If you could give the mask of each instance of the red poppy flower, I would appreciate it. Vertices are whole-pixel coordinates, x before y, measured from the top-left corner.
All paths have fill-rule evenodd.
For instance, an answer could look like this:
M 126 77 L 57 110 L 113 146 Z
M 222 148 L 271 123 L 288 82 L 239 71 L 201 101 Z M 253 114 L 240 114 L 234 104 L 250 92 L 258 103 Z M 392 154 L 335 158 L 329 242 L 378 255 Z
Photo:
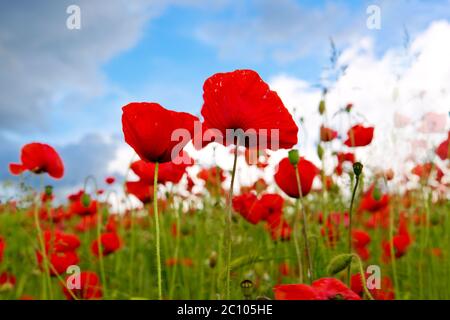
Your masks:
M 271 215 L 282 215 L 282 211 L 284 202 L 284 199 L 280 195 L 276 194 L 266 193 L 261 196 L 255 203 L 252 209 L 253 212 L 263 220 L 267 219 Z
M 100 244 L 102 255 L 102 256 L 106 256 L 118 250 L 121 246 L 121 240 L 116 232 L 109 232 L 105 233 L 100 236 Z M 99 244 L 98 240 L 94 240 L 91 246 L 91 250 L 94 255 L 98 257 L 99 255 Z
M 360 147 L 369 145 L 373 139 L 374 129 L 373 127 L 365 127 L 361 125 L 354 125 L 348 132 L 348 137 L 344 144 L 350 147 Z
M 365 192 L 360 203 L 359 211 L 365 211 L 374 212 L 382 210 L 389 205 L 389 194 L 382 194 L 380 190 L 373 183 L 370 188 Z
M 393 244 L 394 254 L 395 258 L 399 258 L 406 254 L 407 250 L 409 247 L 411 243 L 411 237 L 407 234 L 398 234 L 393 237 Z M 391 247 L 390 242 L 386 240 L 387 241 L 383 241 L 382 245 L 383 251 L 383 261 L 388 262 L 390 261 L 392 257 L 391 252 Z
M 273 289 L 275 296 L 275 300 L 326 300 L 323 294 L 312 287 L 308 285 L 304 284 L 286 284 L 284 285 L 276 285 Z
M 244 194 L 236 196 L 233 197 L 232 202 L 233 209 L 237 212 L 248 221 L 253 224 L 257 224 L 261 219 L 259 216 L 251 214 L 251 210 L 253 206 L 257 199 L 256 195 L 252 193 L 244 193 Z
M 0 291 L 4 288 L 12 288 L 15 286 L 16 282 L 16 277 L 10 273 L 4 272 L 0 274 Z
M 172 266 L 179 265 L 185 266 L 187 267 L 191 267 L 193 266 L 193 262 L 192 259 L 188 258 L 183 258 L 179 259 L 175 258 L 168 258 L 166 261 L 166 265 L 170 267 Z
M 47 258 L 51 265 L 50 270 L 50 275 L 53 276 L 59 275 L 65 273 L 69 266 L 78 264 L 79 260 L 78 255 L 73 251 L 68 251 L 66 252 L 56 252 L 47 254 Z M 37 251 L 36 253 L 39 266 L 44 270 L 43 260 L 43 256 L 41 252 Z
M 76 194 L 77 196 L 73 196 L 72 198 L 73 200 L 71 204 L 69 209 L 71 212 L 71 214 L 74 214 L 82 216 L 92 216 L 96 214 L 98 209 L 98 204 L 96 200 L 91 199 L 91 197 L 87 194 L 83 192 Z
M 37 174 L 44 173 L 48 173 L 52 177 L 56 179 L 62 178 L 64 173 L 64 166 L 60 157 L 53 147 L 42 143 L 31 143 L 24 146 L 21 151 L 21 164 L 11 163 L 10 166 L 10 170 L 12 174 L 17 175 L 27 170 L 31 171 Z
M 111 176 L 107 177 L 105 180 L 106 184 L 110 185 L 114 183 L 115 181 L 115 177 Z
M 297 284 L 279 285 L 274 287 L 275 299 L 278 300 L 362 300 L 359 296 L 338 279 L 332 278 L 322 278 L 313 282 L 311 286 L 303 284 Z
M 214 185 L 222 183 L 226 178 L 224 172 L 221 168 L 217 167 L 213 167 L 209 168 L 205 168 L 201 169 L 197 175 L 198 178 L 204 181 L 205 181 L 206 185 Z
M 356 248 L 360 247 L 364 247 L 370 243 L 371 239 L 370 235 L 365 231 L 363 230 L 359 230 L 355 229 L 352 231 L 353 245 Z
M 295 198 L 299 198 L 300 194 L 298 188 L 295 170 L 294 166 L 290 162 L 287 157 L 280 161 L 274 177 L 277 184 L 288 196 Z M 298 167 L 298 172 L 300 176 L 301 190 L 302 196 L 306 196 L 310 191 L 312 187 L 313 181 L 316 176 L 319 172 L 319 169 L 311 162 L 303 158 L 301 158 L 297 165 Z
M 329 142 L 335 139 L 338 135 L 337 131 L 334 130 L 330 128 L 326 127 L 322 125 L 320 128 L 320 140 L 324 142 Z
M 44 239 L 45 245 L 47 252 L 62 252 L 75 251 L 80 245 L 80 240 L 78 236 L 71 234 L 64 233 L 58 230 L 54 231 L 46 230 L 43 235 Z
M 177 183 L 181 180 L 183 176 L 186 172 L 186 167 L 190 166 L 183 163 L 179 164 L 172 162 L 166 162 L 159 165 L 158 172 L 158 183 L 164 184 L 168 182 Z M 154 181 L 155 163 L 151 162 L 147 162 L 142 160 L 139 160 L 132 163 L 130 167 L 135 174 L 140 177 L 141 181 L 149 183 L 147 185 L 153 185 Z
M 392 282 L 389 277 L 386 276 L 381 279 L 381 284 L 380 288 L 368 289 L 372 296 L 376 300 L 393 300 L 395 297 Z M 362 298 L 364 292 L 360 272 L 351 276 L 351 289 Z M 367 281 L 367 278 L 371 275 L 366 273 L 365 277 L 365 281 Z
M 237 144 L 234 140 L 227 139 L 227 129 L 242 129 L 246 134 L 248 130 L 254 130 L 257 145 L 253 145 L 246 140 L 246 146 L 260 149 L 266 149 L 290 148 L 297 144 L 297 138 L 298 128 L 291 116 L 276 92 L 270 90 L 269 86 L 265 83 L 255 71 L 249 70 L 237 70 L 232 72 L 215 74 L 206 80 L 203 87 L 204 91 L 203 97 L 204 101 L 201 112 L 204 119 L 204 128 L 218 129 L 223 139 L 223 144 L 230 143 Z M 278 130 L 278 147 L 271 137 L 272 130 Z M 268 143 L 265 147 L 260 144 L 264 139 Z
M 285 241 L 290 240 L 291 236 L 292 230 L 291 226 L 288 223 L 282 216 L 281 214 L 272 214 L 266 218 L 267 224 L 267 228 L 268 228 L 272 238 L 272 240 L 276 241 L 278 240 Z
M 5 240 L 1 237 L 0 238 L 0 262 L 2 262 L 5 248 L 6 246 Z
M 81 221 L 75 226 L 75 230 L 76 230 L 79 232 L 85 232 L 96 227 L 96 226 L 98 222 L 98 218 L 97 214 L 92 214 L 94 215 L 88 215 L 82 216 Z
M 175 130 L 186 129 L 192 137 L 194 130 L 194 123 L 198 118 L 188 113 L 171 111 L 164 108 L 156 103 L 141 102 L 141 103 L 134 102 L 123 107 L 122 123 L 125 140 L 135 151 L 139 155 L 142 160 L 161 163 L 172 161 L 172 151 L 175 146 L 183 147 L 190 141 L 173 141 L 172 135 Z
M 423 164 L 418 164 L 413 168 L 411 172 L 422 180 L 428 180 L 432 174 L 434 171 L 436 175 L 432 177 L 434 177 L 436 181 L 440 182 L 444 175 L 443 171 L 436 165 L 432 162 L 428 162 Z
M 439 145 L 436 150 L 436 154 L 443 160 L 445 161 L 445 160 L 450 158 L 450 132 L 449 130 L 448 137 L 448 138 Z
M 65 286 L 63 286 L 63 292 L 67 299 L 70 300 L 74 299 L 73 295 L 79 299 L 83 299 L 87 300 L 94 299 L 102 299 L 102 291 L 100 282 L 99 278 L 96 273 L 89 271 L 82 271 L 80 274 L 80 289 L 69 289 Z M 69 281 L 69 277 L 67 277 L 65 282 Z M 72 293 L 71 295 L 70 290 Z
M 149 203 L 153 200 L 153 185 L 149 185 L 147 182 L 139 181 L 130 181 L 126 182 L 125 186 L 126 192 L 133 195 L 138 199 L 144 204 Z

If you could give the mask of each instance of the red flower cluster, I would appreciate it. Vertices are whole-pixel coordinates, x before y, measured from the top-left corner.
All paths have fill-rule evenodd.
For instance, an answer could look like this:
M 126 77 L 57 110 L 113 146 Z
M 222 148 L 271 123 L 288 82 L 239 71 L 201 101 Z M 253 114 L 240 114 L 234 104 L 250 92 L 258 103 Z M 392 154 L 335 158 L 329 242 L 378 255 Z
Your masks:
M 101 250 L 101 252 L 102 256 L 106 256 L 115 252 L 121 247 L 121 240 L 119 236 L 116 232 L 108 232 L 100 235 L 100 242 L 98 239 L 93 241 L 91 245 L 91 250 L 94 255 L 98 257 L 99 255 L 99 250 Z
M 89 271 L 84 271 L 80 273 L 80 289 L 69 289 L 65 286 L 63 286 L 63 291 L 65 295 L 68 300 L 73 300 L 75 296 L 76 299 L 93 300 L 97 299 L 101 299 L 103 295 L 101 286 L 99 278 L 95 272 Z M 69 280 L 69 276 L 66 280 L 66 284 Z

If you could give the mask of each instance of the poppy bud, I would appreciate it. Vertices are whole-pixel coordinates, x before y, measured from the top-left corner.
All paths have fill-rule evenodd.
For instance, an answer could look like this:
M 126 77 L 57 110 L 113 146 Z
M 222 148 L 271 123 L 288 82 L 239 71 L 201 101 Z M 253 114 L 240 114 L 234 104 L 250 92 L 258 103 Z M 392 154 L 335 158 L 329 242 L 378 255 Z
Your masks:
M 45 193 L 47 196 L 51 196 L 53 192 L 53 186 L 49 185 L 45 186 Z
M 351 112 L 352 108 L 353 108 L 353 104 L 352 103 L 348 103 L 346 106 L 345 110 L 347 111 L 345 112 Z
M 372 194 L 375 201 L 379 201 L 381 198 L 382 197 L 381 192 L 379 188 L 375 186 L 373 192 L 373 194 Z
M 251 297 L 253 290 L 253 283 L 251 280 L 245 279 L 247 280 L 243 280 L 240 284 L 242 291 L 243 294 L 246 299 L 248 299 Z
M 322 144 L 318 144 L 317 149 L 317 154 L 320 160 L 324 159 L 323 158 L 324 150 L 322 146 L 320 145 Z
M 321 100 L 319 104 L 319 108 L 318 108 L 320 116 L 321 115 L 323 115 L 325 113 L 326 109 L 326 105 L 324 100 Z
M 362 173 L 363 167 L 363 165 L 359 162 L 355 162 L 353 165 L 353 170 L 355 175 L 358 176 Z
M 293 149 L 289 151 L 288 156 L 290 163 L 295 166 L 296 165 L 298 164 L 299 160 L 299 153 L 297 149 Z
M 85 193 L 82 196 L 81 201 L 82 205 L 87 208 L 88 206 L 89 208 L 90 204 L 91 200 L 89 195 Z
M 351 262 L 353 255 L 351 254 L 341 254 L 339 255 L 334 257 L 330 262 L 327 267 L 327 273 L 331 275 L 337 274 L 338 273 L 348 267 Z

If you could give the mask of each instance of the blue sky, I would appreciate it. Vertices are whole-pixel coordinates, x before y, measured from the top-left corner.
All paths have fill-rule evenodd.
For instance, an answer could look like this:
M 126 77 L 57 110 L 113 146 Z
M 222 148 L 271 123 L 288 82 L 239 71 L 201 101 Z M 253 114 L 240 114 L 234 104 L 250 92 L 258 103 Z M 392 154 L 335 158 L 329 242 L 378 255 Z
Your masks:
M 7 163 L 18 159 L 21 144 L 31 141 L 44 141 L 55 145 L 61 150 L 69 169 L 67 180 L 73 183 L 87 174 L 107 175 L 102 163 L 108 157 L 113 157 L 117 144 L 122 143 L 120 119 L 121 106 L 131 101 L 156 101 L 169 108 L 199 114 L 202 102 L 202 85 L 205 79 L 216 72 L 245 68 L 256 69 L 266 81 L 282 73 L 306 81 L 313 87 L 319 80 L 320 74 L 329 63 L 329 38 L 333 37 L 339 49 L 343 50 L 362 37 L 369 37 L 375 41 L 374 54 L 381 58 L 391 47 L 402 47 L 405 26 L 412 36 L 426 29 L 434 20 L 450 20 L 450 6 L 448 1 L 399 0 L 395 1 L 369 1 L 221 0 L 216 1 L 198 0 L 106 1 L 49 1 L 31 3 L 23 1 L 3 2 L 0 6 L 0 88 L 0 141 L 3 147 L 0 153 L 0 179 L 8 179 Z M 66 9 L 69 4 L 78 4 L 81 10 L 81 30 L 69 30 L 65 27 Z M 370 3 L 381 7 L 382 30 L 366 29 L 366 8 Z

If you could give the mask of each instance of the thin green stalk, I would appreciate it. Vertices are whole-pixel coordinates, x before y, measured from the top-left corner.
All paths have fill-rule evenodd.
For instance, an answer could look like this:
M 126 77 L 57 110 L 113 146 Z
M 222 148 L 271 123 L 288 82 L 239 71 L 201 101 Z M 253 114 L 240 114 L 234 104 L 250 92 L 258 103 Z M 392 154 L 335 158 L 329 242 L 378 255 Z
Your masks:
M 308 237 L 307 232 L 307 220 L 306 213 L 304 209 L 303 198 L 303 194 L 302 192 L 300 176 L 298 170 L 298 165 L 296 164 L 295 163 L 294 167 L 296 175 L 297 185 L 299 192 L 299 197 L 298 199 L 300 203 L 301 209 L 302 219 L 303 217 L 302 231 L 305 245 L 306 261 L 308 269 L 307 271 L 307 275 L 309 283 L 311 283 L 313 278 L 313 267 L 311 258 L 310 253 L 310 249 Z M 298 214 L 297 211 L 296 214 Z
M 299 213 L 298 215 L 299 207 L 299 199 L 296 199 L 295 212 L 293 236 L 294 236 L 294 243 L 296 252 L 298 268 L 299 270 L 299 282 L 303 284 L 303 267 L 302 263 L 300 247 L 298 237 L 298 219 Z
M 232 231 L 232 204 L 233 192 L 235 177 L 237 161 L 238 153 L 237 147 L 236 147 L 233 164 L 231 180 L 230 188 L 229 192 L 228 205 L 228 214 L 226 220 L 226 231 L 227 233 L 225 238 L 227 243 L 227 258 L 226 267 L 227 271 L 226 284 L 226 299 L 230 299 L 230 289 L 231 267 L 231 263 Z
M 158 211 L 157 190 L 158 174 L 159 164 L 160 163 L 156 162 L 154 172 L 154 191 L 153 189 L 154 194 L 153 198 L 154 210 L 155 225 L 156 247 L 156 258 L 157 270 L 158 292 L 158 299 L 162 301 L 162 273 L 161 268 L 160 235 L 159 216 Z
M 359 183 L 360 177 L 362 170 L 362 164 L 358 162 L 353 165 L 353 169 L 355 174 L 356 179 L 354 188 L 353 188 L 351 200 L 349 214 L 349 220 L 348 241 L 348 253 L 352 255 L 352 219 L 354 202 L 356 193 Z M 348 286 L 350 286 L 351 274 L 351 260 L 350 262 L 347 271 L 347 282 Z

